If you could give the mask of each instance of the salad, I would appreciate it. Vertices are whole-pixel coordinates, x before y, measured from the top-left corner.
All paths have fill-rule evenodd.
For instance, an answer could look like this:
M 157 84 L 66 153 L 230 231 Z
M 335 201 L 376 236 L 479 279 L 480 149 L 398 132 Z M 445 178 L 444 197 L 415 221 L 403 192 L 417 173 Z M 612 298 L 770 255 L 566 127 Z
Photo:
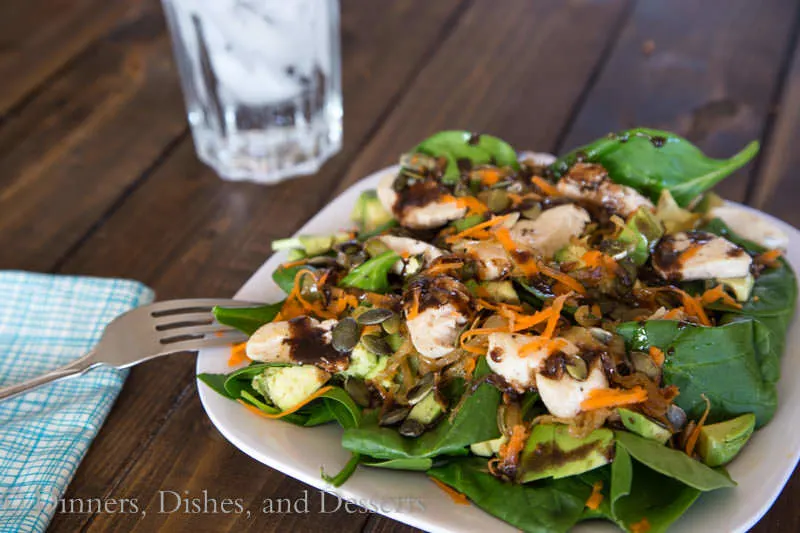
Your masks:
M 353 455 L 343 470 L 324 479 L 338 487 L 359 467 L 422 471 L 458 502 L 469 502 L 524 531 L 566 531 L 582 520 L 606 519 L 633 533 L 665 530 L 705 492 L 735 487 L 724 468 L 746 444 L 753 431 L 770 422 L 777 405 L 776 387 L 786 332 L 794 313 L 797 291 L 796 276 L 781 254 L 789 241 L 779 228 L 752 212 L 726 203 L 708 190 L 750 160 L 759 148 L 755 142 L 725 161 L 709 158 L 685 139 L 667 132 L 640 128 L 605 137 L 562 156 L 518 151 L 496 137 L 452 130 L 435 134 L 401 156 L 399 166 L 386 172 L 377 189 L 363 192 L 353 209 L 354 230 L 274 241 L 274 250 L 288 250 L 288 259 L 272 276 L 286 294 L 285 300 L 253 308 L 215 308 L 216 320 L 249 334 L 249 341 L 231 349 L 231 373 L 199 375 L 210 388 L 266 418 L 304 426 L 337 423 L 343 427 L 342 446 Z

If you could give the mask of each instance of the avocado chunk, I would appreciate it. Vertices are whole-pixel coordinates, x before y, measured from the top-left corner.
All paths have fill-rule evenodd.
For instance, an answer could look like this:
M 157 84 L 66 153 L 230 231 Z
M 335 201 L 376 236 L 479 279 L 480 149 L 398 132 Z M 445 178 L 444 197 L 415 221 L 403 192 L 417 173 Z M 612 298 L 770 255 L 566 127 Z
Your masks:
M 583 256 L 590 248 L 576 244 L 568 244 L 557 251 L 554 255 L 554 260 L 558 263 L 577 263 L 580 268 L 584 266 L 582 259 Z
M 409 413 L 408 419 L 415 420 L 425 425 L 431 424 L 444 412 L 444 408 L 437 398 L 435 392 L 436 391 L 431 391 L 421 400 L 416 404 L 413 407 Z
M 379 199 L 375 190 L 368 190 L 361 193 L 351 213 L 351 218 L 358 226 L 361 231 L 367 233 L 372 232 L 390 223 L 393 219 L 393 215 L 384 208 Z
M 519 297 L 513 286 L 512 282 L 508 280 L 502 281 L 488 281 L 482 282 L 478 285 L 485 289 L 489 296 L 493 301 L 514 304 L 519 303 Z
M 281 410 L 287 410 L 302 402 L 325 384 L 330 377 L 328 373 L 312 365 L 273 367 L 267 368 L 260 374 L 256 375 L 252 380 L 251 384 L 253 388 Z
M 706 465 L 713 467 L 725 465 L 737 455 L 747 442 L 754 431 L 756 419 L 754 414 L 749 413 L 724 422 L 703 426 L 700 431 L 697 447 L 698 453 Z
M 629 431 L 640 436 L 660 443 L 665 444 L 672 434 L 670 430 L 653 420 L 640 413 L 623 408 L 619 408 L 618 413 L 625 428 Z
M 755 280 L 752 274 L 745 275 L 747 276 L 736 278 L 719 278 L 717 281 L 733 291 L 738 302 L 745 302 L 749 299 L 754 286 Z
M 323 254 L 330 251 L 334 245 L 346 241 L 350 239 L 350 234 L 342 232 L 331 235 L 305 235 L 293 238 L 281 239 L 272 242 L 272 251 L 285 250 L 300 250 L 307 256 L 314 256 Z
M 540 424 L 534 427 L 522 453 L 518 478 L 520 482 L 524 483 L 546 478 L 556 479 L 580 474 L 610 463 L 613 457 L 614 447 L 614 435 L 610 429 L 598 429 L 581 439 L 573 437 L 569 434 L 568 425 Z
M 499 452 L 500 447 L 507 442 L 508 438 L 504 435 L 495 439 L 474 443 L 470 445 L 470 450 L 472 454 L 483 457 L 491 457 Z
M 650 209 L 645 207 L 639 207 L 631 216 L 616 239 L 624 245 L 628 252 L 628 257 L 637 265 L 641 266 L 646 262 L 651 252 L 653 247 L 663 235 L 663 226 Z

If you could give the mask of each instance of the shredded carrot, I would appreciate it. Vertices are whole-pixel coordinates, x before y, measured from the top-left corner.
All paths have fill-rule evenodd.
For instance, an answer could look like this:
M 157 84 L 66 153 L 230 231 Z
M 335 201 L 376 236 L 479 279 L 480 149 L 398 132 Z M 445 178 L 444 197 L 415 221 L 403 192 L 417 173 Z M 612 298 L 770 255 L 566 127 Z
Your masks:
M 462 207 L 467 208 L 469 214 L 484 214 L 489 211 L 488 207 L 478 199 L 472 196 L 466 196 L 455 198 L 455 202 L 458 207 Z
M 514 257 L 518 255 L 519 247 L 513 239 L 508 228 L 504 227 L 496 229 L 493 233 L 498 241 L 508 253 Z M 531 276 L 537 274 L 539 270 L 538 266 L 532 257 L 523 261 L 518 261 L 518 265 L 526 275 Z
M 591 312 L 594 317 L 601 318 L 602 316 L 602 311 L 599 305 L 597 304 L 592 304 L 591 308 Z
M 655 346 L 651 346 L 649 349 L 649 354 L 654 363 L 659 366 L 663 366 L 665 359 L 665 355 L 662 350 Z
M 586 294 L 586 290 L 582 284 L 575 279 L 559 270 L 550 267 L 540 262 L 538 266 L 542 273 L 564 285 L 570 289 L 580 294 Z
M 501 328 L 477 328 L 465 331 L 461 335 L 462 343 L 465 338 L 469 338 L 478 335 L 485 335 L 493 333 L 503 333 L 509 331 L 505 328 Z
M 557 189 L 557 188 L 539 176 L 535 176 L 530 179 L 545 195 L 550 196 L 561 196 L 561 193 Z
M 546 327 L 541 336 L 545 338 L 552 338 L 556 328 L 564 302 L 569 295 L 568 293 L 555 298 L 551 307 L 550 306 L 551 314 L 548 319 Z
M 511 332 L 520 331 L 524 329 L 528 329 L 549 319 L 553 314 L 553 307 L 537 311 L 531 315 L 516 314 L 507 316 L 508 320 L 514 323 L 509 324 Z
M 706 409 L 692 432 L 687 439 L 686 444 L 685 451 L 687 455 L 692 456 L 702 428 L 705 423 L 710 411 L 711 403 L 705 395 L 701 395 L 706 403 Z
M 636 386 L 629 390 L 613 389 L 597 389 L 590 391 L 589 395 L 581 404 L 581 409 L 587 411 L 601 408 L 612 407 L 635 404 L 644 402 L 648 399 L 647 391 L 640 386 Z
M 477 172 L 481 182 L 483 185 L 490 186 L 494 185 L 499 182 L 502 177 L 501 173 L 497 169 L 489 168 L 481 169 Z
M 603 254 L 598 250 L 588 250 L 582 255 L 581 260 L 587 267 L 592 268 L 596 268 L 604 265 L 602 260 Z
M 442 482 L 436 479 L 431 477 L 430 479 L 443 491 L 453 500 L 453 502 L 459 505 L 470 505 L 468 498 L 463 494 L 459 492 Z
M 413 291 L 413 297 L 412 304 L 411 308 L 407 310 L 406 315 L 407 320 L 412 320 L 416 318 L 419 314 L 419 294 L 417 291 Z
M 667 320 L 672 320 L 679 319 L 685 311 L 683 307 L 677 307 L 668 311 L 668 312 L 662 317 Z
M 725 292 L 723 285 L 720 284 L 715 287 L 704 292 L 701 297 L 702 303 L 707 305 L 720 300 L 726 305 L 739 309 L 743 306 Z
M 593 484 L 591 494 L 585 503 L 586 507 L 592 510 L 598 509 L 604 498 L 601 491 L 603 487 L 603 481 L 598 481 Z
M 279 419 L 295 412 L 316 399 L 333 389 L 333 386 L 328 385 L 319 389 L 308 397 L 294 406 L 286 410 L 274 414 L 266 413 L 247 403 L 241 400 L 237 400 L 250 410 L 268 419 Z
M 664 287 L 662 290 L 674 292 L 680 296 L 682 300 L 684 308 L 687 314 L 697 317 L 701 324 L 705 326 L 710 326 L 711 323 L 703 308 L 702 304 L 694 297 L 693 297 L 684 291 L 676 287 Z
M 466 237 L 474 237 L 486 228 L 492 227 L 508 220 L 511 215 L 497 216 L 469 228 L 463 231 L 448 237 L 444 240 L 449 243 L 455 242 Z
M 280 266 L 285 269 L 286 269 L 305 264 L 308 260 L 310 258 L 303 258 L 301 259 L 284 263 Z
M 689 259 L 697 254 L 702 248 L 700 245 L 692 244 L 679 255 L 679 261 L 683 263 Z
M 757 257 L 758 262 L 767 266 L 774 267 L 778 265 L 778 260 L 782 255 L 782 251 L 778 249 L 774 249 L 763 253 L 758 256 Z
M 527 440 L 527 431 L 524 425 L 518 424 L 512 428 L 510 436 L 507 443 L 501 445 L 498 455 L 505 463 L 516 462 L 517 457 L 522 451 Z
M 522 346 L 519 351 L 520 357 L 526 357 L 543 349 L 546 349 L 548 355 L 553 353 L 567 346 L 567 341 L 563 339 L 548 339 L 540 336 L 533 341 Z
M 481 298 L 477 299 L 477 304 L 482 307 L 502 313 L 509 311 L 522 311 L 523 309 L 521 306 L 517 305 L 499 302 L 494 303 L 485 300 Z
M 463 366 L 467 379 L 471 378 L 476 366 L 476 357 L 471 357 L 464 360 Z
M 650 524 L 646 517 L 643 517 L 640 521 L 629 525 L 629 530 L 630 528 L 631 533 L 647 533 L 651 528 Z
M 434 265 L 426 269 L 426 273 L 430 275 L 441 273 L 460 268 L 463 266 L 463 262 L 459 261 L 454 262 L 442 262 Z
M 246 343 L 239 343 L 231 346 L 230 356 L 227 364 L 231 367 L 238 366 L 243 363 L 251 361 L 246 354 Z

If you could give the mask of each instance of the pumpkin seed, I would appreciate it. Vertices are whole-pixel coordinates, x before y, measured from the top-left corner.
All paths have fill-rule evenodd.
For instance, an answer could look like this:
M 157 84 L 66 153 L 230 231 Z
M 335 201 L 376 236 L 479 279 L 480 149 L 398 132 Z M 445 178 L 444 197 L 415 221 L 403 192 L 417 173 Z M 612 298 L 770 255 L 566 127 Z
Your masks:
M 410 437 L 415 438 L 421 436 L 425 431 L 425 426 L 420 422 L 416 420 L 412 419 L 406 419 L 402 424 L 398 430 L 400 434 L 406 437 Z
M 600 342 L 604 344 L 608 344 L 612 340 L 614 336 L 611 332 L 599 327 L 593 327 L 588 329 L 589 330 L 593 338 Z
M 541 206 L 537 204 L 531 207 L 521 211 L 522 216 L 530 220 L 534 220 L 538 218 L 541 214 L 542 210 Z
M 672 426 L 674 432 L 680 431 L 685 425 L 687 421 L 687 416 L 684 410 L 676 405 L 672 403 L 667 410 L 666 415 L 668 420 Z
M 361 341 L 369 351 L 378 355 L 392 355 L 393 351 L 387 342 L 383 338 L 376 335 L 366 335 L 361 338 Z
M 495 212 L 499 212 L 508 208 L 511 204 L 511 200 L 506 191 L 499 189 L 493 189 L 488 193 L 486 203 L 490 211 Z
M 380 324 L 392 317 L 394 314 L 391 310 L 383 308 L 372 308 L 359 315 L 357 319 L 357 322 L 362 325 L 375 325 Z
M 332 266 L 336 264 L 336 258 L 330 256 L 324 255 L 316 256 L 311 258 L 307 260 L 307 264 L 313 266 Z
M 565 371 L 574 379 L 580 381 L 586 380 L 588 376 L 588 367 L 584 359 L 577 355 L 568 358 L 565 362 Z
M 630 359 L 634 369 L 652 379 L 658 379 L 660 375 L 660 370 L 659 368 L 648 354 L 642 352 L 634 351 L 630 353 Z
M 398 315 L 394 314 L 382 323 L 382 326 L 385 332 L 391 335 L 399 332 L 401 324 L 401 319 Z
M 407 407 L 397 407 L 389 410 L 381 416 L 379 423 L 382 426 L 389 426 L 397 424 L 405 420 L 408 415 L 411 409 Z
M 497 412 L 497 419 L 498 429 L 505 435 L 510 435 L 514 427 L 522 423 L 522 415 L 520 405 L 515 402 L 507 404 L 501 404 Z
M 420 379 L 420 381 L 407 392 L 407 399 L 409 404 L 414 405 L 423 399 L 433 389 L 435 382 L 435 375 L 432 373 L 428 373 Z
M 574 318 L 578 324 L 584 327 L 589 327 L 596 326 L 601 322 L 601 317 L 595 316 L 588 305 L 580 305 L 576 310 L 574 314 Z
M 332 337 L 331 344 L 334 349 L 340 352 L 349 352 L 353 350 L 358 343 L 360 335 L 360 329 L 355 319 L 351 317 L 345 317 L 334 326 L 331 332 Z
M 363 407 L 369 407 L 371 403 L 369 390 L 363 381 L 356 379 L 347 379 L 344 385 L 344 389 L 357 404 Z

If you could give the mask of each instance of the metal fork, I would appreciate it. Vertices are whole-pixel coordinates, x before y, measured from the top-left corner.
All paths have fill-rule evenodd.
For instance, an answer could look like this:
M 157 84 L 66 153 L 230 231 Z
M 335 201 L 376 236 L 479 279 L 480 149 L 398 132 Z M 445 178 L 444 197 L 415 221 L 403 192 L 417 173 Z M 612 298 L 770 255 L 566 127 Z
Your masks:
M 203 348 L 241 342 L 247 339 L 246 335 L 232 328 L 215 321 L 211 311 L 214 306 L 237 307 L 257 305 L 253 303 L 226 299 L 183 299 L 159 302 L 131 310 L 117 317 L 106 327 L 98 344 L 84 356 L 50 372 L 21 383 L 0 389 L 0 402 L 49 383 L 81 375 L 96 367 L 107 366 L 124 369 L 155 358 L 179 352 L 194 351 Z

